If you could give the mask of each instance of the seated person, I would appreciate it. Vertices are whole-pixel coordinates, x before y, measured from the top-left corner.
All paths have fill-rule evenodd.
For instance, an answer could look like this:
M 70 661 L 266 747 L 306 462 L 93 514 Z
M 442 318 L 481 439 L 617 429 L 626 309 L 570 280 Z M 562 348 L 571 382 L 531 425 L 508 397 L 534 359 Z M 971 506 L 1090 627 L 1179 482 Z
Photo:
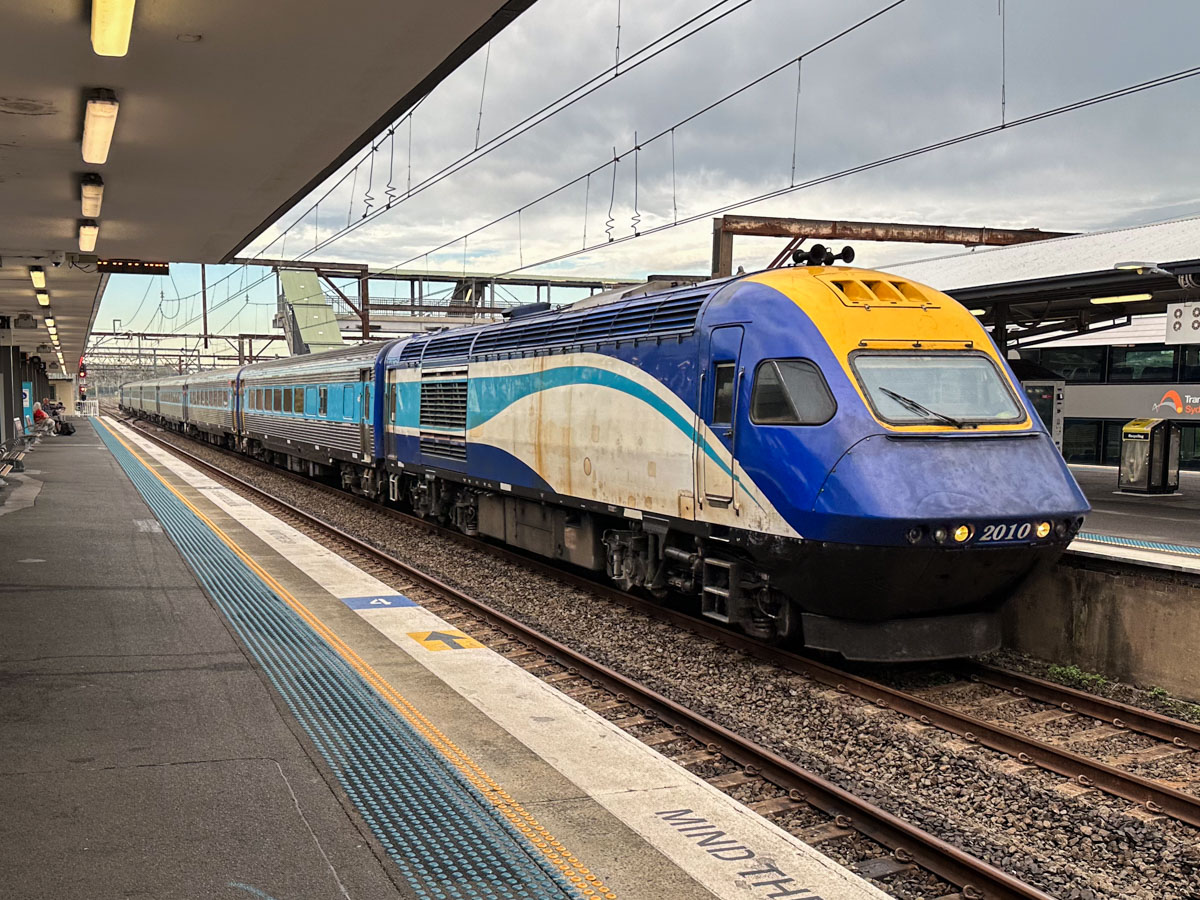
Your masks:
M 57 423 L 44 411 L 40 402 L 35 402 L 33 409 L 33 420 L 35 428 L 46 427 L 53 433 L 57 433 Z

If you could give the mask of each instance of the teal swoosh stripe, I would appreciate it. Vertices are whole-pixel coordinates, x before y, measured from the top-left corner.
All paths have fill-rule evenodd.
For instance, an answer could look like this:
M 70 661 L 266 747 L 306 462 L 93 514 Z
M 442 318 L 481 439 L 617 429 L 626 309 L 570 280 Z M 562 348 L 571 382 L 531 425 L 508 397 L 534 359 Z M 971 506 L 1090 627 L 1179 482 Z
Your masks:
M 589 366 L 563 366 L 536 373 L 514 376 L 482 377 L 469 379 L 467 430 L 483 424 L 522 398 L 540 391 L 580 384 L 590 384 L 618 391 L 643 402 L 662 415 L 695 444 L 700 445 L 704 453 L 735 481 L 761 510 L 762 505 L 744 483 L 718 455 L 708 440 L 697 431 L 690 421 L 651 390 L 627 377 L 605 369 Z
M 665 417 L 691 441 L 702 445 L 704 452 L 727 474 L 734 476 L 729 467 L 718 456 L 707 440 L 702 437 L 688 420 L 651 390 L 627 377 L 601 368 L 582 366 L 565 366 L 526 375 L 471 378 L 469 388 L 467 426 L 469 430 L 485 423 L 522 398 L 541 391 L 581 384 L 597 385 L 627 394 L 645 403 Z

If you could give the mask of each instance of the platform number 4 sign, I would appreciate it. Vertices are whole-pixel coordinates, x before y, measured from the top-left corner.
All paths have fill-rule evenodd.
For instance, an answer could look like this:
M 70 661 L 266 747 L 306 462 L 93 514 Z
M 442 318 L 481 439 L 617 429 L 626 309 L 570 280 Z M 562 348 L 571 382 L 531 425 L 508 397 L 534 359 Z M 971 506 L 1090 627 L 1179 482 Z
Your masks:
M 342 598 L 342 602 L 352 609 L 360 610 L 369 609 L 384 609 L 416 606 L 419 604 L 402 594 L 378 594 L 359 597 Z

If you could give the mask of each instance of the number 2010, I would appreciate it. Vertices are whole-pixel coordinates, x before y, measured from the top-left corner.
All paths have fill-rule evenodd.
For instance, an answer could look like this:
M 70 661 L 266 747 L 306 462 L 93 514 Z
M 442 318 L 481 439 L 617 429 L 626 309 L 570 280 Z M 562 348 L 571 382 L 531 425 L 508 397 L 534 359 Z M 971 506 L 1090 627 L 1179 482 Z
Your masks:
M 1032 530 L 1031 523 L 1014 523 L 1009 525 L 1002 524 L 986 525 L 981 533 L 980 540 L 984 542 L 992 541 L 1022 540 L 1028 537 Z

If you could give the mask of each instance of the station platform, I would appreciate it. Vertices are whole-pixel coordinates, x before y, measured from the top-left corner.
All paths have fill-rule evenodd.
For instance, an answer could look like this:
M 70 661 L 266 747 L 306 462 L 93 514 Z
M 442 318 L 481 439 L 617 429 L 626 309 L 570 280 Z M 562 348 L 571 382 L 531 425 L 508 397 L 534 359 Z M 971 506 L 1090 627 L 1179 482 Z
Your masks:
M 405 597 L 113 420 L 82 421 L 75 436 L 43 440 L 0 491 L 0 803 L 0 859 L 5 895 L 17 897 L 293 898 L 604 898 L 821 897 L 831 900 L 886 897 L 882 892 Z M 671 824 L 684 813 L 707 825 L 700 832 Z
M 1112 466 L 1071 465 L 1071 470 L 1092 507 L 1080 535 L 1069 548 L 1072 553 L 1192 573 L 1200 573 L 1200 472 L 1181 471 L 1179 492 L 1167 495 L 1147 495 L 1118 491 L 1117 486 L 1117 469 Z

